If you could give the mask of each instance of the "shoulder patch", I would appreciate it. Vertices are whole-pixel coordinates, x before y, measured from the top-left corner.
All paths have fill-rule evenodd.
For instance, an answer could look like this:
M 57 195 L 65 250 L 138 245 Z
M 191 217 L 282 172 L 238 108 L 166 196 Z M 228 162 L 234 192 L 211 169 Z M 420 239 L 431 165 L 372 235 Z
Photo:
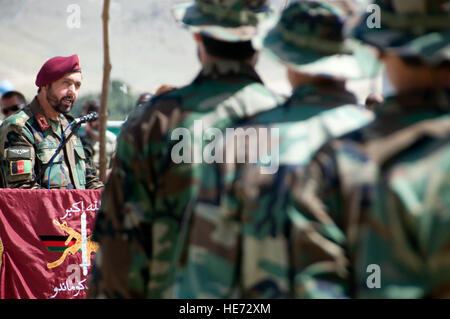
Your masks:
M 8 123 L 13 125 L 22 126 L 27 122 L 30 117 L 31 116 L 27 113 L 27 109 L 26 108 L 12 115 L 4 120 L 4 123 Z
M 31 160 L 23 160 L 19 161 L 16 161 L 10 162 L 10 173 L 12 176 L 26 174 L 31 174 L 32 170 L 31 169 Z

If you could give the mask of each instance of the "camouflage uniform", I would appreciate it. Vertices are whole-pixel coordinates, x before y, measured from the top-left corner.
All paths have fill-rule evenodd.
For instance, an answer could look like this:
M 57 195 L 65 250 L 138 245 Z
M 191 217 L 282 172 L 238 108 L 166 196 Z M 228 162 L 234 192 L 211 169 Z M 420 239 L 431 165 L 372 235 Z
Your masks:
M 2 124 L 0 131 L 0 153 L 3 157 L 1 168 L 4 183 L 3 187 L 14 188 L 48 188 L 48 175 L 51 167 L 47 167 L 41 181 L 34 183 L 35 178 L 41 171 L 42 165 L 48 163 L 58 147 L 60 143 L 62 133 L 73 119 L 67 115 L 59 115 L 59 121 L 50 120 L 46 117 L 36 97 L 25 109 L 7 118 Z M 50 178 L 50 188 L 55 189 L 73 188 L 78 189 L 87 189 L 102 188 L 103 184 L 96 175 L 95 169 L 92 165 L 90 158 L 86 157 L 81 140 L 75 133 L 54 160 Z M 70 128 L 66 133 L 66 138 L 70 133 Z
M 296 279 L 291 271 L 300 247 L 290 233 L 292 222 L 287 207 L 293 175 L 303 171 L 315 152 L 329 140 L 360 128 L 373 120 L 373 114 L 357 104 L 355 96 L 337 83 L 330 82 L 325 85 L 310 84 L 297 87 L 288 101 L 277 108 L 257 114 L 235 129 L 250 137 L 253 129 L 259 145 L 251 145 L 252 141 L 246 140 L 246 155 L 260 154 L 267 144 L 269 158 L 259 158 L 259 163 L 239 163 L 238 155 L 226 165 L 210 165 L 204 169 L 204 181 L 194 208 L 191 224 L 184 229 L 188 242 L 184 252 L 183 267 L 178 268 L 177 298 L 291 298 L 297 296 Z M 278 25 L 269 34 L 264 43 L 269 50 L 290 67 L 310 75 L 345 78 L 354 78 L 362 74 L 353 57 L 349 54 L 338 55 L 347 43 L 339 31 L 349 14 L 331 5 L 306 1 L 293 4 L 284 11 Z M 344 59 L 353 65 L 354 69 L 327 69 L 323 61 Z M 329 51 L 325 54 L 311 43 L 329 42 Z M 275 137 L 278 129 L 279 143 L 264 133 L 270 131 Z M 278 171 L 267 171 L 272 164 L 278 164 Z M 243 148 L 235 144 L 236 151 Z M 230 152 L 229 145 L 223 152 Z M 309 42 L 301 41 L 308 36 Z
M 174 138 L 178 129 L 186 129 L 192 135 L 198 119 L 205 129 L 212 127 L 222 130 L 257 112 L 275 107 L 281 100 L 266 88 L 252 66 L 241 61 L 221 60 L 204 65 L 201 71 L 191 84 L 159 95 L 130 115 L 118 138 L 116 155 L 111 173 L 102 198 L 102 206 L 97 219 L 94 235 L 100 242 L 100 248 L 96 255 L 96 262 L 91 280 L 89 297 L 128 297 L 169 298 L 174 296 L 175 271 L 182 263 L 181 253 L 185 239 L 179 232 L 188 224 L 192 206 L 199 194 L 200 185 L 206 177 L 201 163 L 175 163 L 171 155 L 178 143 L 179 136 Z M 201 1 L 216 6 L 216 13 L 223 9 L 215 1 Z M 200 135 L 200 142 L 194 137 L 193 148 L 205 143 Z M 246 1 L 234 1 L 244 6 Z M 251 12 L 247 7 L 243 7 L 243 12 Z M 208 18 L 214 19 L 214 15 L 204 14 Z M 227 32 L 226 28 L 220 28 L 220 32 Z M 263 5 L 263 1 L 252 1 L 259 4 Z
M 370 125 L 326 145 L 317 153 L 305 174 L 297 174 L 293 184 L 294 193 L 293 200 L 288 206 L 295 212 L 295 226 L 292 231 L 300 248 L 295 268 L 300 296 L 315 298 L 355 297 L 364 298 L 433 298 L 450 297 L 450 256 L 448 248 L 450 244 L 450 183 L 450 91 L 439 87 L 401 93 L 388 98 L 376 111 L 376 120 Z M 413 56 L 432 67 L 449 61 L 449 12 L 442 1 L 417 1 L 413 3 L 393 0 L 376 2 L 382 9 L 381 15 L 385 17 L 380 29 L 368 30 L 364 20 L 354 33 L 364 41 L 402 56 Z

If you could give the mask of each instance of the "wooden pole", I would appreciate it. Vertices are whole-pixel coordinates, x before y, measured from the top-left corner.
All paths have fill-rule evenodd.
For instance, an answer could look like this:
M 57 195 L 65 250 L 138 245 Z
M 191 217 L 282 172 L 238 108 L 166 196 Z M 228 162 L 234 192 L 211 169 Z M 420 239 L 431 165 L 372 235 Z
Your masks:
M 109 30 L 108 32 L 109 14 L 110 0 L 104 0 L 102 16 L 103 28 L 103 43 L 104 55 L 103 78 L 101 100 L 100 125 L 100 152 L 99 156 L 100 162 L 100 178 L 104 183 L 106 180 L 106 144 L 107 114 L 107 108 L 108 94 L 110 74 L 112 66 L 111 66 L 109 50 Z

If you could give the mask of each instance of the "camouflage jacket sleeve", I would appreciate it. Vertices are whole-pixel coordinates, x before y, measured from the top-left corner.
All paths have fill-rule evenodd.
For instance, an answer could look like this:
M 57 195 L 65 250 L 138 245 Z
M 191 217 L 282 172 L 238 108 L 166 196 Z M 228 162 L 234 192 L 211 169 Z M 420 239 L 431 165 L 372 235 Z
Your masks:
M 83 132 L 79 134 L 80 139 L 83 145 L 83 148 L 86 155 L 86 157 L 92 158 L 94 154 L 93 145 L 92 143 L 85 132 Z
M 86 173 L 85 171 L 86 177 L 86 189 L 99 189 L 104 187 L 104 185 L 97 174 L 97 171 L 93 162 L 93 160 L 91 156 L 86 152 Z
M 146 235 L 142 233 L 145 227 L 137 227 L 141 221 L 138 214 L 132 214 L 133 207 L 127 205 L 127 197 L 142 186 L 132 182 L 127 182 L 132 173 L 129 168 L 120 158 L 116 158 L 102 197 L 102 207 L 98 214 L 94 232 L 94 240 L 99 241 L 100 247 L 96 255 L 96 261 L 90 278 L 91 282 L 89 286 L 88 298 L 145 298 L 146 284 L 141 280 L 141 276 L 147 277 L 150 271 L 144 267 L 148 258 L 142 242 Z M 130 288 L 129 282 L 142 283 Z M 128 217 L 123 214 L 124 210 L 131 213 Z M 142 265 L 142 271 L 134 271 Z M 117 272 L 117 268 L 123 270 Z M 125 187 L 129 187 L 125 192 Z
M 347 241 L 343 227 L 342 215 L 343 204 L 339 199 L 339 182 L 336 161 L 332 147 L 328 144 L 318 152 L 305 171 L 299 171 L 295 176 L 292 188 L 292 196 L 288 210 L 292 225 L 292 246 L 296 248 L 292 252 L 295 275 L 295 286 L 296 296 L 302 298 L 345 298 L 349 296 L 349 261 L 346 251 Z
M 86 183 L 86 189 L 97 189 L 105 187 L 103 183 L 100 179 L 97 173 L 97 170 L 94 161 L 93 156 L 94 158 L 94 152 L 92 144 L 88 138 L 87 139 L 87 134 L 79 133 L 79 137 L 82 143 L 85 155 L 86 171 L 85 169 Z
M 35 173 L 34 169 L 35 165 L 35 156 L 32 141 L 32 134 L 24 127 L 7 123 L 2 127 L 1 134 L 1 151 L 4 159 L 2 162 L 2 171 L 6 181 L 8 188 L 22 188 L 26 189 L 35 188 L 40 188 L 39 184 L 33 182 L 35 178 Z
M 150 205 L 154 204 L 153 197 L 155 190 L 154 186 L 156 178 L 152 167 L 159 157 L 156 153 L 151 163 L 140 161 L 136 157 L 140 149 L 134 138 L 140 135 L 132 132 L 135 120 L 129 119 L 123 127 L 117 141 L 117 149 L 112 168 L 102 196 L 102 204 L 97 219 L 94 231 L 94 240 L 99 241 L 100 248 L 96 255 L 96 260 L 91 277 L 90 288 L 88 294 L 88 298 L 148 298 L 150 286 L 150 267 L 152 258 L 158 253 L 165 252 L 153 247 L 149 213 Z M 150 130 L 153 134 L 160 135 L 158 122 L 154 124 Z M 154 152 L 158 153 L 158 148 L 155 143 Z M 151 279 L 158 281 L 158 275 Z

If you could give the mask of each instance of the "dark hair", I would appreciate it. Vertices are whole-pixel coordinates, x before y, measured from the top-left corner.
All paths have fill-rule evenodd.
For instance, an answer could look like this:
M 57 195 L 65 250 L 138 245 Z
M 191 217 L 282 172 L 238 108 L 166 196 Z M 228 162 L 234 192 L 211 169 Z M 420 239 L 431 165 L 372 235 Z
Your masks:
M 27 104 L 26 100 L 23 94 L 17 91 L 9 91 L 5 93 L 4 93 L 1 98 L 4 99 L 8 99 L 14 97 L 14 96 L 18 98 L 22 104 Z
M 99 101 L 95 100 L 89 100 L 85 102 L 82 107 L 82 114 L 87 114 L 91 112 L 95 112 L 99 113 L 101 108 L 100 103 Z
M 251 58 L 256 52 L 252 45 L 251 41 L 229 42 L 217 40 L 205 35 L 201 35 L 202 41 L 206 50 L 208 54 L 212 55 L 212 56 L 226 59 L 239 60 L 246 60 Z
M 138 98 L 136 102 L 136 106 L 138 106 L 142 105 L 146 102 L 150 100 L 153 96 L 154 95 L 148 92 L 143 92 Z

